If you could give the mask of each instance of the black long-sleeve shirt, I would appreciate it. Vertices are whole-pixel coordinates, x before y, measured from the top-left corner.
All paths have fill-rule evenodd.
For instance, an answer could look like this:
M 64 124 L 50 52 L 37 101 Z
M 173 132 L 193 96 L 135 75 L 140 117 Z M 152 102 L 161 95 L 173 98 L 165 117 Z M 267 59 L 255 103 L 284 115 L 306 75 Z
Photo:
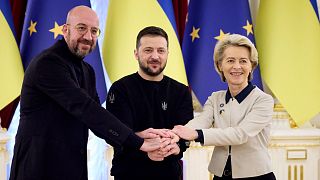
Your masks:
M 192 99 L 188 87 L 166 76 L 160 81 L 149 81 L 142 78 L 138 73 L 134 73 L 117 81 L 112 85 L 108 94 L 106 108 L 128 126 L 132 128 L 134 132 L 139 132 L 149 128 L 164 128 L 171 129 L 178 124 L 183 125 L 193 118 Z M 163 161 L 159 162 L 152 161 L 147 157 L 147 153 L 128 148 L 115 148 L 115 152 L 111 172 L 112 175 L 130 174 L 134 177 L 152 177 L 157 178 L 180 174 L 182 169 L 179 165 L 179 161 L 182 157 L 183 153 L 186 149 L 185 143 L 180 143 L 180 151 L 179 155 L 172 155 L 168 157 Z

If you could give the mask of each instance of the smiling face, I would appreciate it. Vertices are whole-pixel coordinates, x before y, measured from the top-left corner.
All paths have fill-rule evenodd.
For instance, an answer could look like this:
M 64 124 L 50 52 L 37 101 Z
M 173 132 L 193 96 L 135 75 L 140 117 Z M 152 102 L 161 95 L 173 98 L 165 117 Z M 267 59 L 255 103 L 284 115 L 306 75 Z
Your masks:
M 78 6 L 70 11 L 68 15 L 67 22 L 64 26 L 63 29 L 64 36 L 69 48 L 72 53 L 81 58 L 83 58 L 87 55 L 96 47 L 97 37 L 96 35 L 92 34 L 92 30 L 97 29 L 99 29 L 99 22 L 98 18 L 96 14 L 93 10 L 88 7 L 84 6 Z
M 163 75 L 163 71 L 166 65 L 168 56 L 168 51 L 167 42 L 165 38 L 161 36 L 148 35 L 141 37 L 138 49 L 135 50 L 135 56 L 139 63 L 139 73 L 143 78 L 151 80 L 152 79 L 162 79 Z
M 223 58 L 219 66 L 220 71 L 222 72 L 228 84 L 228 86 L 232 88 L 235 87 L 239 89 L 244 89 L 248 84 L 248 79 L 249 75 L 252 70 L 252 64 L 250 60 L 250 53 L 248 48 L 241 46 L 230 46 L 225 49 L 223 54 Z

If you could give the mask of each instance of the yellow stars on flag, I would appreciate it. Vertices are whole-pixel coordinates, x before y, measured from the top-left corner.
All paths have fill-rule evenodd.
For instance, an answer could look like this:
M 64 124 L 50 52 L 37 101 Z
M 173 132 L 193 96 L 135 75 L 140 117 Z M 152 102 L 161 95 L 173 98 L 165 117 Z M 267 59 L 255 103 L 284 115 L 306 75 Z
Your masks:
M 199 34 L 200 28 L 195 28 L 193 25 L 192 33 L 191 31 L 190 35 L 192 38 L 192 43 L 196 38 L 200 38 Z M 245 29 L 247 31 L 247 35 L 248 37 L 250 33 L 253 34 L 253 26 L 247 19 L 246 21 L 246 25 L 241 28 Z M 222 29 L 221 30 L 220 28 L 219 35 L 214 37 L 217 41 L 221 40 L 225 37 L 231 34 L 229 33 L 224 33 Z
M 53 33 L 54 37 L 55 40 L 58 36 L 59 35 L 63 35 L 62 28 L 63 30 L 63 25 L 59 26 L 59 25 L 55 20 L 54 26 L 53 28 L 49 30 L 49 31 Z M 31 37 L 32 33 L 36 33 L 37 31 L 36 27 L 37 23 L 35 20 L 35 22 L 31 20 L 30 25 L 28 28 L 28 30 Z
M 50 32 L 54 33 L 54 39 L 56 39 L 56 38 L 59 34 L 62 35 L 63 35 L 62 29 L 63 27 L 63 25 L 59 26 L 57 22 L 55 22 L 54 26 L 55 27 L 49 30 Z
M 197 29 L 193 26 L 192 34 L 191 32 L 190 35 L 192 38 L 192 43 L 196 38 L 200 38 L 199 34 L 200 28 L 197 28 Z
M 37 22 L 33 22 L 31 19 L 30 26 L 29 25 L 28 29 L 30 33 L 29 32 L 30 36 L 31 36 L 33 32 L 37 32 L 36 28 Z
M 225 34 L 220 28 L 220 35 L 215 37 L 215 39 L 219 41 L 220 40 L 224 38 L 226 36 L 230 34 L 231 33 L 227 33 Z
M 250 24 L 248 20 L 246 22 L 246 26 L 243 26 L 243 30 L 244 28 L 247 32 L 247 37 L 250 33 L 253 34 L 253 31 L 252 26 L 253 28 L 252 24 Z

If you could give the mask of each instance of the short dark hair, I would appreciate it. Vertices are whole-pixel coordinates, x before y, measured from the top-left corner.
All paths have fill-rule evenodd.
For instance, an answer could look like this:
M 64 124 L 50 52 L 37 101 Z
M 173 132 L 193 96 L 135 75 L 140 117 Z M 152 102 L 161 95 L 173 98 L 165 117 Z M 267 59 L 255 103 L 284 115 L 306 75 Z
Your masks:
M 167 42 L 167 48 L 169 45 L 168 36 L 167 34 L 162 28 L 154 26 L 149 26 L 147 27 L 146 27 L 139 32 L 137 36 L 136 43 L 136 49 L 138 49 L 140 45 L 140 39 L 144 36 L 160 36 L 165 38 Z

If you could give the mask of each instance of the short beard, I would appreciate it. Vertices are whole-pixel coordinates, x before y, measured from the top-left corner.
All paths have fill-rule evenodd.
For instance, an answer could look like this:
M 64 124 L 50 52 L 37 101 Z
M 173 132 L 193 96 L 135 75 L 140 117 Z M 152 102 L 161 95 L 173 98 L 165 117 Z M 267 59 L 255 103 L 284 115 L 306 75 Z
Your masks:
M 95 45 L 94 45 L 93 41 L 89 41 L 84 39 L 80 40 L 72 41 L 70 39 L 70 31 L 69 31 L 67 39 L 69 46 L 70 51 L 76 56 L 82 59 L 87 55 L 93 51 L 93 49 L 97 46 Z M 83 51 L 79 49 L 79 45 L 80 41 L 82 41 L 86 43 L 87 44 L 91 44 L 91 46 L 89 50 L 90 51 Z M 75 47 L 74 45 L 75 43 Z
M 153 77 L 156 76 L 157 76 L 162 73 L 166 66 L 166 65 L 165 63 L 163 67 L 160 67 L 160 69 L 158 71 L 154 72 L 146 65 L 146 66 L 143 65 L 139 59 L 138 63 L 139 61 L 139 66 L 142 71 L 146 74 Z
M 94 47 L 95 46 L 91 46 L 89 50 L 90 51 L 83 51 L 79 49 L 79 43 L 77 43 L 76 48 L 75 46 L 73 50 L 75 55 L 80 58 L 83 58 L 87 55 L 93 51 Z

